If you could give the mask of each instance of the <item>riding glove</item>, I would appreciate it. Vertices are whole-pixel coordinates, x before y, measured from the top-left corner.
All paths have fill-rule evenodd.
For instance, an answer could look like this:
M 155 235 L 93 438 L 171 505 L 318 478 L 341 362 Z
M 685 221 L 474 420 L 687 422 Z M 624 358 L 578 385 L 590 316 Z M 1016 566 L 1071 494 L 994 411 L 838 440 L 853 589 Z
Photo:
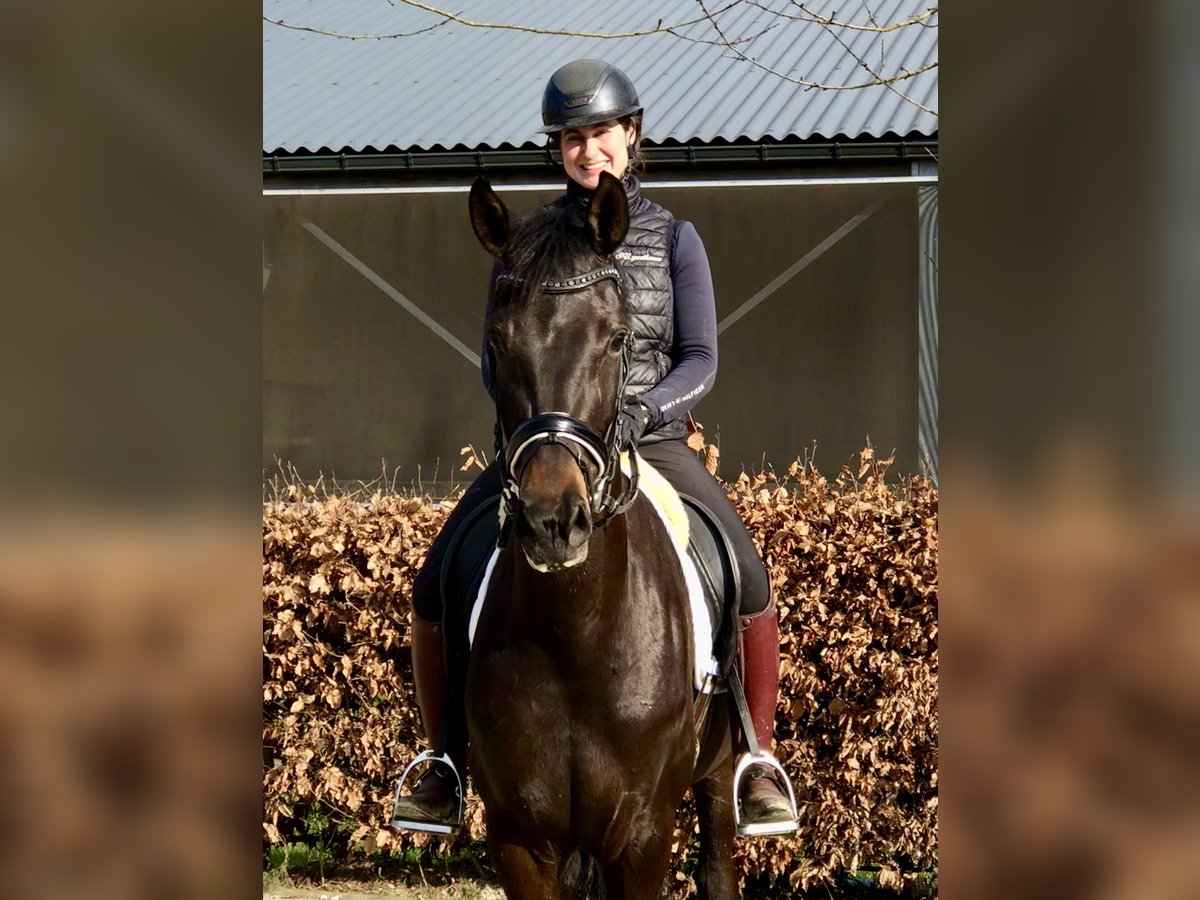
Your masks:
M 622 449 L 635 447 L 645 433 L 650 423 L 650 413 L 635 397 L 628 397 L 624 401 L 618 414 L 616 434 L 617 446 Z

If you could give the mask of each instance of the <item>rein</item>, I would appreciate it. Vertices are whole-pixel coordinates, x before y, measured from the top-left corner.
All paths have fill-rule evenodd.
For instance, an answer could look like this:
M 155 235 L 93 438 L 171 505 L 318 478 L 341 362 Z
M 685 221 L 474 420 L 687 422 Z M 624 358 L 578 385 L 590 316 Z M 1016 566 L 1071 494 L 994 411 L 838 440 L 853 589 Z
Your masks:
M 506 436 L 500 423 L 498 404 L 495 431 L 495 452 L 501 468 L 502 498 L 504 521 L 499 544 L 504 546 L 516 514 L 520 480 L 524 467 L 540 447 L 546 444 L 558 444 L 567 448 L 583 473 L 593 517 L 600 528 L 612 518 L 625 512 L 636 498 L 638 482 L 637 453 L 630 453 L 631 474 L 622 493 L 615 495 L 610 490 L 620 471 L 620 452 L 616 434 L 620 408 L 630 373 L 633 348 L 632 335 L 627 335 L 622 351 L 620 376 L 612 423 L 604 437 L 585 422 L 566 413 L 550 412 L 535 415 L 521 422 L 510 436 Z M 581 291 L 610 277 L 621 287 L 620 272 L 610 264 L 566 279 L 542 281 L 539 288 L 547 294 L 568 294 Z M 503 273 L 497 277 L 497 283 L 514 283 L 521 280 L 509 273 Z

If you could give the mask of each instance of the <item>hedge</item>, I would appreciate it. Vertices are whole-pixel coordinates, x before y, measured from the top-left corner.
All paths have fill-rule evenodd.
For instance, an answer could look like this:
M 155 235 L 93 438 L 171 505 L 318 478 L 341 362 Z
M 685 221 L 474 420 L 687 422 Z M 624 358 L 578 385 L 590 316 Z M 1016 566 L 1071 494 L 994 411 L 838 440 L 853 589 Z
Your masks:
M 780 609 L 781 677 L 775 748 L 804 804 L 802 828 L 795 836 L 738 840 L 734 855 L 742 878 L 773 882 L 772 895 L 836 880 L 867 865 L 879 867 L 877 883 L 899 887 L 919 872 L 937 867 L 937 490 L 925 476 L 888 479 L 892 459 L 876 460 L 870 447 L 831 481 L 799 459 L 780 481 L 770 472 L 726 485 L 767 565 Z M 303 485 L 294 478 L 275 483 L 263 519 L 264 842 L 272 847 L 315 835 L 338 860 L 376 853 L 396 854 L 427 846 L 433 838 L 388 827 L 394 783 L 407 759 L 425 747 L 411 682 L 409 586 L 449 509 L 385 489 L 349 491 Z M 689 800 L 679 812 L 672 884 L 676 897 L 694 892 L 695 823 Z M 468 802 L 467 841 L 483 838 L 482 805 L 472 793 Z

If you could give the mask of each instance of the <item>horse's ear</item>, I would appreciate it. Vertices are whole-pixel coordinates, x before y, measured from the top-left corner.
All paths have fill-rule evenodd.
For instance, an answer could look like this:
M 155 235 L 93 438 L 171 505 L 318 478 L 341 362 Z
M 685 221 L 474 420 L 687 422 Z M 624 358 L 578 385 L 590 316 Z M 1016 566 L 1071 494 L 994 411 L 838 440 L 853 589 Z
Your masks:
M 470 190 L 469 206 L 472 225 L 479 241 L 486 250 L 494 256 L 499 257 L 510 238 L 514 229 L 509 211 L 491 187 L 486 179 L 481 176 L 476 178 Z
M 601 172 L 598 184 L 589 203 L 587 217 L 589 238 L 594 248 L 603 256 L 610 256 L 623 242 L 629 227 L 628 202 L 624 188 L 619 180 L 607 172 Z

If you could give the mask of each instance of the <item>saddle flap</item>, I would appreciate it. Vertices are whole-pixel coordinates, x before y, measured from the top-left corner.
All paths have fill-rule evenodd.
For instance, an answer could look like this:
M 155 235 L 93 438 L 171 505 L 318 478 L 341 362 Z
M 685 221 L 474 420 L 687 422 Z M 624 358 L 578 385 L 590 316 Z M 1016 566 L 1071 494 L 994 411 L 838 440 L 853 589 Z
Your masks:
M 501 498 L 499 494 L 477 507 L 457 530 L 445 555 L 440 576 L 440 586 L 444 611 L 459 610 L 465 602 L 464 598 L 473 598 L 479 590 L 490 557 L 497 544 L 501 526 L 499 518 Z
M 680 493 L 689 522 L 688 553 L 698 572 L 713 626 L 713 655 L 723 673 L 735 660 L 737 649 L 737 616 L 740 605 L 740 591 L 736 557 L 718 519 L 703 503 L 688 495 Z

